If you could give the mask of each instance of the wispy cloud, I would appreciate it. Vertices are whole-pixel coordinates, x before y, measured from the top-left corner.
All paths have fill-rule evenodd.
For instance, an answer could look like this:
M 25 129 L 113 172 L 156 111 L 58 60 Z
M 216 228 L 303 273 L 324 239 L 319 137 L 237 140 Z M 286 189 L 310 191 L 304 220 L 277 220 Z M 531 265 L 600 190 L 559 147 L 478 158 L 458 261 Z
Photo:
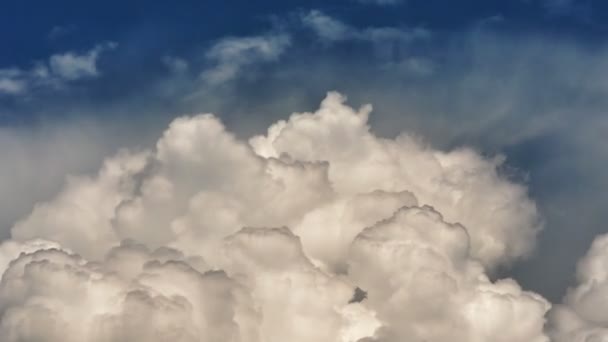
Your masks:
M 205 57 L 213 66 L 202 73 L 203 78 L 207 83 L 218 84 L 233 79 L 244 67 L 263 62 L 275 61 L 284 53 L 291 43 L 291 39 L 289 35 L 281 33 L 258 36 L 246 37 L 232 37 L 221 40 L 211 47 L 207 52 Z
M 176 73 L 183 73 L 189 70 L 189 62 L 184 59 L 179 57 L 166 55 L 168 56 L 163 56 L 161 60 L 162 62 L 171 72 Z
M 57 25 L 52 28 L 49 32 L 47 36 L 48 40 L 55 40 L 66 36 L 72 33 L 76 30 L 76 27 L 72 25 L 65 26 Z
M 542 2 L 546 9 L 553 13 L 566 13 L 570 11 L 574 8 L 575 4 L 574 0 L 543 0 Z
M 70 82 L 85 79 L 89 79 L 98 77 L 102 74 L 98 69 L 98 61 L 101 54 L 106 51 L 117 48 L 117 44 L 113 42 L 109 42 L 97 45 L 89 51 L 82 53 L 71 51 L 55 54 L 49 57 L 48 61 L 44 62 L 37 62 L 29 69 L 24 69 L 12 67 L 0 69 L 0 95 L 17 95 L 26 93 L 31 90 L 43 87 L 48 88 L 59 88 Z
M 406 0 L 355 0 L 358 2 L 366 4 L 385 5 L 394 5 L 401 4 L 406 2 Z
M 97 62 L 100 54 L 105 51 L 113 49 L 117 47 L 117 43 L 109 42 L 111 43 L 100 44 L 96 46 L 91 50 L 83 54 L 81 54 L 74 52 L 68 52 L 51 56 L 49 62 L 51 72 L 59 78 L 71 81 L 86 78 L 90 78 L 98 76 L 99 72 L 97 68 Z
M 415 28 L 411 29 L 390 27 L 371 27 L 360 29 L 347 24 L 318 10 L 313 10 L 301 15 L 301 23 L 316 33 L 320 39 L 329 42 L 335 42 L 347 40 L 359 40 L 375 42 L 388 40 L 409 42 L 418 39 L 425 39 L 430 38 L 431 32 L 423 28 Z
M 11 94 L 18 94 L 24 91 L 26 87 L 26 82 L 22 78 L 22 71 L 18 69 L 14 68 L 8 69 L 0 69 L 0 93 Z

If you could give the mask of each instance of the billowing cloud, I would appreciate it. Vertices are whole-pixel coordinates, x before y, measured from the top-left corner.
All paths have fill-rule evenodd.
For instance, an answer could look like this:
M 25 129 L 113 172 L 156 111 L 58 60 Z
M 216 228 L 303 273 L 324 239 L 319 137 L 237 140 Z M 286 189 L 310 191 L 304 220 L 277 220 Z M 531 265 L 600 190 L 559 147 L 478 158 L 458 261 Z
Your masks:
M 608 337 L 608 317 L 607 313 L 608 303 L 608 235 L 601 235 L 596 238 L 586 256 L 579 261 L 577 273 L 577 284 L 568 291 L 563 304 L 554 309 L 551 316 L 551 329 L 555 342 L 584 342 L 605 341 Z
M 152 150 L 123 151 L 108 159 L 96 176 L 72 177 L 56 198 L 38 204 L 31 214 L 13 225 L 11 239 L 0 246 L 0 266 L 5 274 L 0 282 L 0 338 L 4 341 L 203 341 L 427 341 L 549 341 L 543 330 L 545 312 L 551 307 L 541 296 L 521 289 L 513 279 L 490 281 L 488 273 L 529 254 L 542 222 L 524 187 L 503 178 L 497 170 L 504 158 L 485 158 L 469 148 L 441 152 L 404 133 L 393 140 L 375 136 L 367 123 L 371 105 L 356 110 L 346 105 L 344 96 L 330 92 L 316 112 L 296 114 L 269 127 L 267 135 L 254 136 L 247 142 L 236 138 L 211 113 L 175 119 Z

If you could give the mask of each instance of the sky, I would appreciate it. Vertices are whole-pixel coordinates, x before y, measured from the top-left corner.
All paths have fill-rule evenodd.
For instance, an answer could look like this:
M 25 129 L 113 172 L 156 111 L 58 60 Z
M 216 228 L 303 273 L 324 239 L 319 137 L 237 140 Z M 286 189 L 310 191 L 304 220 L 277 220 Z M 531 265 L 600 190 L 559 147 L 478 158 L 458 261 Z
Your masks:
M 115 341 L 163 336 L 185 341 L 226 339 L 254 341 L 253 329 L 261 340 L 311 340 L 319 337 L 298 327 L 275 328 L 282 324 L 276 309 L 297 298 L 313 298 L 319 306 L 294 309 L 293 317 L 311 325 L 322 324 L 345 341 L 443 341 L 451 338 L 472 341 L 498 340 L 494 332 L 521 323 L 487 299 L 502 321 L 482 327 L 474 313 L 464 321 L 456 312 L 479 310 L 484 287 L 517 298 L 513 306 L 529 314 L 536 326 L 511 332 L 504 341 L 603 341 L 608 318 L 590 303 L 604 300 L 608 285 L 608 247 L 602 234 L 607 234 L 608 168 L 608 25 L 608 3 L 596 0 L 447 1 L 443 0 L 223 1 L 139 2 L 22 1 L 3 4 L 0 14 L 0 205 L 0 254 L 6 272 L 0 287 L 0 335 L 8 341 L 56 341 L 63 336 L 50 334 L 27 294 L 14 295 L 10 274 L 42 258 L 95 274 L 95 261 L 126 279 L 109 281 L 80 295 L 95 308 L 94 292 L 125 291 L 134 259 L 157 263 L 136 276 L 142 286 L 164 294 L 165 284 L 149 280 L 173 275 L 170 261 L 184 263 L 201 274 L 202 287 L 235 295 L 231 304 L 192 305 L 208 314 L 230 306 L 240 329 L 227 325 L 211 337 L 199 335 L 200 325 L 176 328 L 182 335 L 138 335 L 137 324 L 127 327 L 106 322 L 94 339 L 70 325 L 72 338 Z M 277 268 L 286 273 L 311 268 L 294 278 L 331 285 L 310 294 L 301 283 L 273 302 L 262 284 L 276 280 Z M 122 315 L 158 319 L 160 332 L 179 312 L 159 313 L 128 296 Z M 425 293 L 416 272 L 422 266 L 450 276 L 464 294 L 447 285 Z M 367 292 L 367 299 L 357 300 L 334 317 L 324 305 L 351 295 L 350 286 Z M 74 314 L 62 295 L 43 291 L 36 296 L 64 304 L 51 310 L 59 320 Z M 394 261 L 378 246 L 387 240 L 416 245 Z M 289 256 L 290 264 L 272 264 L 256 244 Z M 378 283 L 375 278 L 392 278 L 415 297 Z M 36 275 L 19 281 L 31 284 L 34 295 L 46 278 Z M 428 247 L 451 262 L 449 267 L 421 252 Z M 243 301 L 249 295 L 261 314 L 251 318 Z M 241 275 L 254 290 L 239 295 Z M 434 306 L 430 301 L 439 293 L 450 304 Z M 302 312 L 315 312 L 325 323 L 301 316 Z M 18 324 L 20 314 L 32 319 L 30 328 Z M 458 337 L 448 327 L 466 325 Z M 205 267 L 189 259 L 188 254 L 203 258 Z M 400 320 L 412 321 L 408 327 L 398 328 Z M 465 237 L 452 232 L 462 225 Z M 120 310 L 104 303 L 108 313 Z M 406 233 L 394 227 L 411 227 Z

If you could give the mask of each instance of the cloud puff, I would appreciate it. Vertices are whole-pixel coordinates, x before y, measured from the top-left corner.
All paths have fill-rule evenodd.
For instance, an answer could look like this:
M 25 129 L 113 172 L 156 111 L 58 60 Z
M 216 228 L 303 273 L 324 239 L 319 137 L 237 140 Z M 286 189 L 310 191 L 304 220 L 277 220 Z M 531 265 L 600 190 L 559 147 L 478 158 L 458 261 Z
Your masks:
M 371 106 L 364 106 L 358 112 L 343 104 L 345 98 L 336 93 L 331 93 L 322 103 L 318 112 L 293 114 L 289 121 L 282 121 L 270 127 L 267 136 L 254 137 L 251 142 L 258 154 L 268 157 L 277 157 L 286 154 L 298 160 L 307 161 L 323 160 L 330 162 L 329 178 L 337 192 L 347 194 L 358 194 L 377 190 L 390 191 L 411 191 L 421 204 L 431 204 L 451 222 L 460 222 L 466 226 L 471 234 L 473 254 L 489 267 L 509 262 L 529 253 L 534 244 L 534 236 L 538 233 L 541 223 L 534 203 L 528 199 L 525 188 L 506 181 L 499 176 L 496 168 L 504 161 L 500 157 L 489 160 L 484 159 L 470 149 L 457 149 L 447 153 L 436 151 L 403 133 L 394 140 L 378 138 L 371 133 L 367 124 Z
M 97 45 L 86 53 L 68 52 L 61 53 L 50 56 L 48 62 L 38 62 L 29 70 L 17 68 L 10 68 L 0 69 L 0 95 L 18 95 L 27 93 L 33 89 L 46 88 L 56 88 L 64 86 L 66 83 L 84 79 L 99 77 L 100 73 L 97 67 L 99 57 L 103 52 L 117 48 L 117 44 L 112 42 Z
M 108 159 L 95 177 L 73 177 L 53 200 L 38 204 L 31 214 L 12 227 L 12 239 L 0 246 L 4 275 L 0 283 L 0 337 L 7 342 L 27 340 L 56 341 L 187 341 L 210 340 L 235 341 L 398 341 L 414 339 L 440 341 L 548 341 L 542 330 L 549 304 L 537 294 L 523 291 L 513 280 L 490 281 L 486 273 L 529 254 L 541 225 L 534 203 L 528 197 L 524 187 L 502 178 L 497 170 L 502 158 L 487 159 L 467 148 L 442 153 L 405 134 L 391 140 L 373 135 L 367 123 L 371 105 L 356 110 L 346 105 L 344 96 L 331 92 L 315 113 L 298 113 L 269 127 L 267 135 L 255 136 L 248 143 L 234 137 L 214 115 L 205 114 L 175 119 L 151 151 L 124 151 Z
M 0 335 L 3 341 L 121 341 L 136 340 L 159 341 L 189 341 L 212 340 L 237 341 L 257 341 L 247 330 L 255 320 L 256 315 L 249 297 L 242 287 L 227 277 L 225 273 L 197 269 L 190 260 L 174 250 L 166 249 L 150 251 L 143 246 L 134 244 L 124 244 L 110 250 L 102 263 L 89 262 L 76 255 L 57 249 L 44 249 L 22 254 L 12 263 L 5 273 L 0 288 L 0 309 L 3 314 L 0 326 Z
M 50 71 L 59 78 L 71 81 L 85 78 L 89 78 L 98 76 L 99 72 L 97 68 L 97 61 L 100 54 L 105 51 L 116 48 L 117 44 L 115 43 L 99 44 L 91 50 L 84 54 L 79 54 L 72 52 L 68 52 L 51 56 L 49 62 Z
M 431 207 L 402 207 L 393 217 L 366 229 L 357 236 L 352 246 L 350 272 L 352 279 L 369 293 L 369 305 L 375 309 L 379 319 L 386 323 L 376 334 L 377 341 L 531 341 L 549 341 L 543 333 L 544 315 L 550 306 L 541 296 L 521 290 L 515 282 L 509 279 L 491 283 L 478 263 L 471 258 L 468 232 L 462 225 L 446 223 L 440 214 Z

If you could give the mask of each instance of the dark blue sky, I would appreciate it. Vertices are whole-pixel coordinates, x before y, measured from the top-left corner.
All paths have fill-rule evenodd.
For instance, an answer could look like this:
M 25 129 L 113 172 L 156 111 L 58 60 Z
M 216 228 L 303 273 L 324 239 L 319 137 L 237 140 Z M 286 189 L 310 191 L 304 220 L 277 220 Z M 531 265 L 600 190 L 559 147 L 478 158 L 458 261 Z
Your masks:
M 571 280 L 575 264 L 596 234 L 607 231 L 604 205 L 608 200 L 608 181 L 603 173 L 608 164 L 605 111 L 608 106 L 608 52 L 607 1 L 533 0 L 489 1 L 407 0 L 391 6 L 353 0 L 333 1 L 101 1 L 5 1 L 0 8 L 0 135 L 15 129 L 28 135 L 64 135 L 58 127 L 86 120 L 87 144 L 96 145 L 96 150 L 55 170 L 47 183 L 27 178 L 4 177 L 35 195 L 0 210 L 0 223 L 10 222 L 26 212 L 29 204 L 45 198 L 58 188 L 65 174 L 94 171 L 102 157 L 121 146 L 148 144 L 172 117 L 183 113 L 216 112 L 237 134 L 250 135 L 292 112 L 313 109 L 328 90 L 338 90 L 348 95 L 351 104 L 374 103 L 373 129 L 389 137 L 405 130 L 416 133 L 442 149 L 468 144 L 486 154 L 505 153 L 511 176 L 527 183 L 547 222 L 536 255 L 505 273 L 517 278 L 525 286 L 554 299 L 561 297 Z M 0 156 L 12 155 L 8 149 L 0 147 Z M 33 155 L 47 149 L 37 146 Z
M 157 1 L 109 1 L 101 2 L 63 1 L 50 3 L 46 1 L 25 1 L 5 2 L 0 13 L 0 39 L 4 47 L 0 60 L 2 66 L 12 65 L 25 66 L 33 60 L 42 59 L 53 53 L 68 49 L 85 49 L 97 41 L 111 40 L 121 43 L 138 43 L 130 53 L 149 56 L 173 51 L 177 53 L 187 51 L 208 41 L 228 35 L 244 35 L 266 29 L 273 18 L 285 17 L 297 10 L 321 9 L 330 14 L 358 26 L 422 26 L 436 30 L 450 31 L 463 29 L 481 20 L 494 16 L 502 16 L 505 20 L 504 28 L 508 30 L 574 36 L 581 39 L 603 38 L 608 31 L 605 22 L 605 15 L 608 5 L 601 1 L 581 1 L 575 2 L 559 0 L 471 1 L 409 0 L 398 5 L 380 6 L 358 3 L 352 0 L 334 1 L 248 1 L 228 0 L 224 1 Z M 550 3 L 565 3 L 562 7 Z

